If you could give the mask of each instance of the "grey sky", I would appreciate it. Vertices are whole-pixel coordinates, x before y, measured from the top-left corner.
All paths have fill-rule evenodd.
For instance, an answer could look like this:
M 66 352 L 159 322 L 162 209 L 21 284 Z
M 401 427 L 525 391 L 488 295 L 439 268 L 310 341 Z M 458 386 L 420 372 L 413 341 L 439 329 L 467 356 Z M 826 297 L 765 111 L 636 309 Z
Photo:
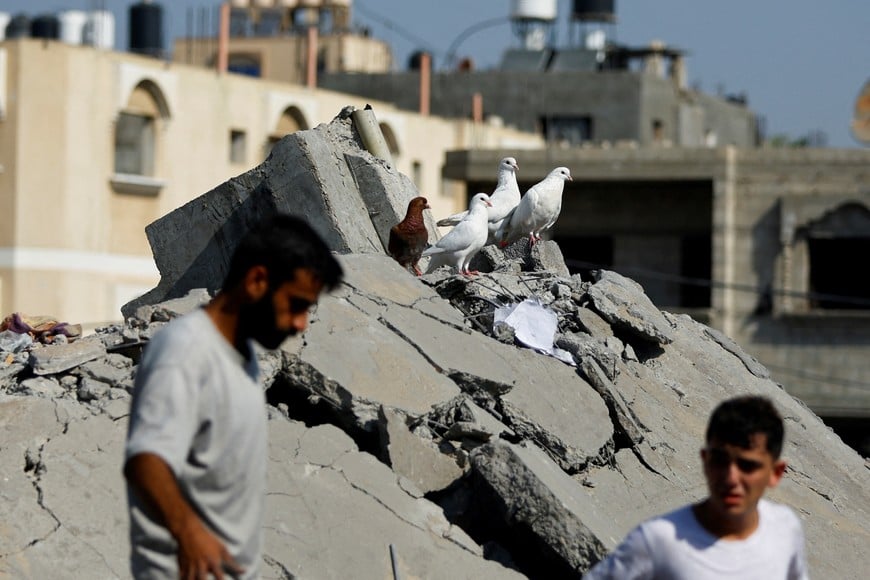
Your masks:
M 613 29 L 617 40 L 628 45 L 645 45 L 655 39 L 688 51 L 689 82 L 710 93 L 746 93 L 751 109 L 766 119 L 767 135 L 784 133 L 796 138 L 819 129 L 826 134 L 830 147 L 860 147 L 849 128 L 857 95 L 870 73 L 870 0 L 733 0 L 714 2 L 703 0 L 616 0 L 617 23 Z M 353 23 L 368 27 L 373 35 L 392 44 L 399 66 L 404 66 L 412 52 L 423 47 L 434 53 L 436 66 L 442 67 L 447 49 L 459 39 L 457 57 L 471 57 L 479 69 L 497 65 L 505 48 L 518 43 L 507 21 L 482 28 L 462 39 L 461 35 L 476 24 L 509 15 L 512 0 L 354 0 Z M 104 5 L 115 12 L 118 46 L 126 46 L 128 9 L 136 0 L 0 0 L 0 11 L 33 15 L 67 9 L 86 9 Z M 220 4 L 218 0 L 164 0 L 169 35 L 183 35 L 191 8 L 196 22 L 202 13 Z M 558 46 L 577 41 L 577 27 L 569 22 L 571 0 L 559 0 L 560 18 L 554 28 Z

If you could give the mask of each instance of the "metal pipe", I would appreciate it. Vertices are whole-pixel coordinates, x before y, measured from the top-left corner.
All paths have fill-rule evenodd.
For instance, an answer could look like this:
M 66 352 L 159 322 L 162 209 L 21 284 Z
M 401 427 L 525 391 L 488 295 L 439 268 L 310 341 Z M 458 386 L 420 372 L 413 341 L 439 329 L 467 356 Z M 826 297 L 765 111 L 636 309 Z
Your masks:
M 363 110 L 356 110 L 351 113 L 351 117 L 356 128 L 362 139 L 364 147 L 370 153 L 392 165 L 393 162 L 390 150 L 373 110 L 368 106 Z
M 401 580 L 400 574 L 398 568 L 398 564 L 396 551 L 394 545 L 390 543 L 389 548 L 391 560 L 392 570 L 394 580 Z

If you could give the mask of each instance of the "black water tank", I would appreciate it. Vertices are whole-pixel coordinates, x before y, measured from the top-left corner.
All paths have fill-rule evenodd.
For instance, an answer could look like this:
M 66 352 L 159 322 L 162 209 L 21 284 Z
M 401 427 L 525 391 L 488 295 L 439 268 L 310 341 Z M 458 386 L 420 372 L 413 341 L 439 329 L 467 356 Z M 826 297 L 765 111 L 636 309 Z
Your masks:
M 30 33 L 33 38 L 52 39 L 60 39 L 60 21 L 58 17 L 54 15 L 42 15 L 34 18 L 31 22 L 31 28 Z
M 5 39 L 25 38 L 30 36 L 31 28 L 31 20 L 26 14 L 18 14 L 11 18 L 6 27 L 5 32 Z
M 129 47 L 131 52 L 158 57 L 163 55 L 163 35 L 162 31 L 163 21 L 162 7 L 158 4 L 144 1 L 130 7 L 129 16 Z
M 428 51 L 421 50 L 417 50 L 410 55 L 408 59 L 408 69 L 413 71 L 420 70 L 422 66 L 422 59 L 424 54 L 430 54 L 430 70 L 434 69 L 434 59 Z
M 615 9 L 615 0 L 574 0 L 571 17 L 573 20 L 599 22 L 616 22 Z

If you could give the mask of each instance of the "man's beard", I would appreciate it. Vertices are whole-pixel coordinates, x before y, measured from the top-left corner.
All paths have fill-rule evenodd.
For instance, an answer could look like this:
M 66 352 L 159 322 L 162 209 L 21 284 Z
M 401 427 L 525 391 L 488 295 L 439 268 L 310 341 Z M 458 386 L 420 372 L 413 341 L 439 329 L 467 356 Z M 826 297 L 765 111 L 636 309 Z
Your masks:
M 243 340 L 249 338 L 253 339 L 266 349 L 273 350 L 279 347 L 287 337 L 295 335 L 297 330 L 293 327 L 288 330 L 282 330 L 276 327 L 276 319 L 273 301 L 273 292 L 269 293 L 256 302 L 243 305 L 240 310 L 239 321 L 239 338 Z

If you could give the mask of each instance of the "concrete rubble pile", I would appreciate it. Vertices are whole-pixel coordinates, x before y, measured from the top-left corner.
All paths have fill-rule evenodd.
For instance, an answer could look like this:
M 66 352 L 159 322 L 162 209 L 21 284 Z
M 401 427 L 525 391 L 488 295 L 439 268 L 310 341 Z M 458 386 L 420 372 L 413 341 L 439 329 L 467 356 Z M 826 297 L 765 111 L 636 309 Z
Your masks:
M 569 275 L 556 243 L 516 244 L 507 252 L 487 247 L 476 263 L 486 273 L 470 279 L 439 270 L 418 280 L 384 254 L 385 235 L 416 191 L 404 177 L 363 150 L 345 113 L 329 124 L 286 137 L 263 165 L 221 186 L 149 226 L 148 232 L 163 279 L 150 297 L 125 306 L 125 322 L 71 342 L 0 354 L 0 576 L 31 578 L 127 578 L 127 521 L 121 465 L 130 393 L 142 348 L 169 320 L 204 303 L 220 281 L 234 243 L 250 223 L 272 210 L 287 209 L 306 215 L 340 253 L 347 279 L 340 289 L 322 299 L 305 335 L 288 340 L 280 351 L 260 354 L 270 412 L 270 465 L 264 578 L 578 578 L 642 519 L 705 495 L 698 454 L 707 415 L 723 398 L 749 392 L 770 395 L 786 418 L 789 473 L 771 497 L 794 507 L 804 522 L 813 577 L 860 578 L 870 542 L 870 476 L 864 462 L 810 411 L 771 381 L 765 369 L 725 336 L 688 318 L 658 310 L 634 281 L 604 270 L 588 281 Z M 552 345 L 570 354 L 570 364 L 520 345 L 520 330 L 494 321 L 496 309 L 530 299 L 558 320 Z M 387 192 L 376 210 L 361 190 Z

